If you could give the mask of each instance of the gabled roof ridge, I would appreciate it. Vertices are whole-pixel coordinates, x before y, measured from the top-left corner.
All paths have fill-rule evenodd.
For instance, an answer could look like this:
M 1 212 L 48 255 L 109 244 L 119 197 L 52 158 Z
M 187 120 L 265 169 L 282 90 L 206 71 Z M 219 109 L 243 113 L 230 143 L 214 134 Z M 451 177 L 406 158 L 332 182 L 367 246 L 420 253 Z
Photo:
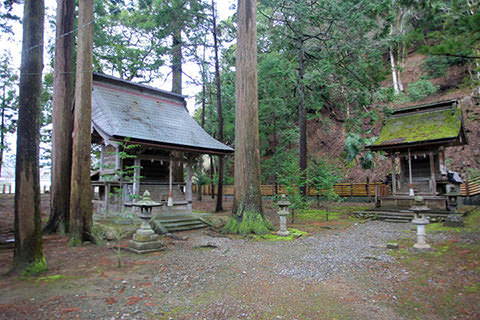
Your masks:
M 180 94 L 174 93 L 170 91 L 156 88 L 148 85 L 136 83 L 136 82 L 126 80 L 112 76 L 97 72 L 93 72 L 93 80 L 102 80 L 121 85 L 125 85 L 131 87 L 138 90 L 139 88 L 145 90 L 150 91 L 153 93 L 159 94 L 167 96 L 174 98 L 181 99 L 183 102 L 186 96 Z

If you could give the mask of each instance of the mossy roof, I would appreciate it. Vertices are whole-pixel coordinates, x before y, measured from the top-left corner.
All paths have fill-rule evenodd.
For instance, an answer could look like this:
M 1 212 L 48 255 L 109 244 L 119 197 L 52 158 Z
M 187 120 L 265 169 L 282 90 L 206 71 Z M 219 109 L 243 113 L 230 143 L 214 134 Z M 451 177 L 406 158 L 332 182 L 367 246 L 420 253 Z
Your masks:
M 380 150 L 394 147 L 399 148 L 413 145 L 445 142 L 445 144 L 462 144 L 464 136 L 461 111 L 455 102 L 449 103 L 440 103 L 437 105 L 419 106 L 415 108 L 402 109 L 394 112 L 390 117 L 386 119 L 379 135 L 375 142 L 366 147 L 373 150 Z

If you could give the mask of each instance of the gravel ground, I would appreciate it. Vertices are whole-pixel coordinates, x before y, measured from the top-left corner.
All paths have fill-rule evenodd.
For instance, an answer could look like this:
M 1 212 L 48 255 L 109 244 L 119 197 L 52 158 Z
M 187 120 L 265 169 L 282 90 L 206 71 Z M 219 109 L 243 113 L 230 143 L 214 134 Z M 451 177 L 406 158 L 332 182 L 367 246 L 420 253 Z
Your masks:
M 205 230 L 178 234 L 176 238 L 187 236 L 189 240 L 173 240 L 167 251 L 141 256 L 129 253 L 122 253 L 123 268 L 115 269 L 116 255 L 105 245 L 103 253 L 94 247 L 86 249 L 84 265 L 70 266 L 80 268 L 72 273 L 84 272 L 85 276 L 56 283 L 12 285 L 0 290 L 0 319 L 31 319 L 32 311 L 37 319 L 276 319 L 331 319 L 335 318 L 376 319 L 402 319 L 389 306 L 377 302 L 378 289 L 364 287 L 360 280 L 365 271 L 376 270 L 376 275 L 386 279 L 401 279 L 403 271 L 394 269 L 394 258 L 387 254 L 386 243 L 402 238 L 414 238 L 412 226 L 408 224 L 396 224 L 374 221 L 355 225 L 345 230 L 332 230 L 287 242 L 256 241 L 213 236 L 211 232 Z M 96 257 L 92 257 L 88 250 L 98 253 Z M 47 261 L 55 262 L 54 257 L 47 257 Z M 18 307 L 26 302 L 28 306 Z

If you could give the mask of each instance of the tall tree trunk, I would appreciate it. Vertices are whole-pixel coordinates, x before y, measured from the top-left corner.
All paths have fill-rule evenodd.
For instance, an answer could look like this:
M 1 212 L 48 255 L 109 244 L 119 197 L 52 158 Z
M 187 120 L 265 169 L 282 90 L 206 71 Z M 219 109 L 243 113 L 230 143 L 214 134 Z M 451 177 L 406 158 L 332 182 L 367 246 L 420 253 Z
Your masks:
M 389 51 L 391 67 L 392 76 L 392 80 L 394 92 L 395 95 L 398 95 L 400 92 L 399 86 L 398 84 L 396 67 L 395 60 L 392 47 L 390 47 Z
M 260 165 L 258 105 L 257 51 L 256 0 L 238 0 L 238 29 L 236 59 L 236 93 L 235 124 L 235 170 L 234 174 L 235 184 L 235 191 L 233 207 L 233 213 L 242 221 L 246 212 L 255 212 L 263 217 L 260 187 Z
M 5 103 L 6 95 L 6 85 L 4 84 L 2 90 L 3 88 L 2 101 L 1 121 L 0 134 L 0 177 L 1 175 L 2 168 L 3 162 L 3 157 L 5 145 L 5 117 L 6 101 Z
M 213 31 L 214 46 L 215 60 L 215 71 L 216 85 L 217 93 L 216 91 L 217 101 L 218 130 L 218 135 L 217 139 L 223 143 L 223 118 L 222 107 L 220 75 L 218 48 L 217 31 L 216 18 L 215 5 L 214 0 L 212 0 Z M 223 199 L 223 156 L 218 156 L 218 179 L 216 208 L 215 211 L 218 212 L 223 211 L 222 201 Z
M 15 246 L 13 264 L 13 270 L 17 272 L 25 271 L 34 273 L 46 269 L 46 263 L 43 255 L 41 233 L 40 191 L 39 180 L 39 152 L 41 103 L 40 99 L 42 87 L 44 14 L 44 0 L 25 0 L 24 6 L 22 55 L 19 96 L 19 107 L 17 138 L 15 199 L 14 212 Z
M 73 117 L 72 113 L 73 93 L 73 50 L 74 40 L 73 33 L 75 5 L 75 0 L 57 0 L 56 27 L 56 37 L 54 71 L 53 105 L 52 118 L 53 129 L 52 134 L 52 174 L 50 208 L 50 215 L 49 220 L 43 231 L 49 233 L 57 232 L 59 228 L 68 234 L 68 232 L 71 173 L 72 149 L 72 135 Z
M 181 34 L 182 28 L 177 28 L 172 35 L 172 92 L 179 94 L 182 94 L 182 41 Z
M 304 179 L 305 178 L 307 165 L 307 122 L 306 118 L 305 97 L 305 88 L 303 80 L 304 76 L 304 57 L 303 40 L 298 38 L 297 43 L 297 49 L 298 71 L 298 104 L 299 138 L 299 163 L 300 173 Z M 300 187 L 300 191 L 303 197 L 306 193 L 306 185 L 302 184 Z
M 93 0 L 83 0 L 79 2 L 79 16 L 78 21 L 79 29 L 77 51 L 77 59 L 75 93 L 75 102 L 73 136 L 72 170 L 71 183 L 70 212 L 70 243 L 74 245 L 80 244 L 85 240 L 94 240 L 91 234 L 92 218 L 92 206 L 91 191 L 90 170 L 91 136 L 90 130 L 91 126 L 92 58 L 93 34 Z

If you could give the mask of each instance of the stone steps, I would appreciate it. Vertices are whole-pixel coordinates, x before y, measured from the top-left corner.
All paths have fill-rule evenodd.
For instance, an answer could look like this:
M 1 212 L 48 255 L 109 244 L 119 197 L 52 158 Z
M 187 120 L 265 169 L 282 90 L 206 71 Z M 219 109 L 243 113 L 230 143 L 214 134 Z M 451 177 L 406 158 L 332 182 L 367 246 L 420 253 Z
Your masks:
M 171 232 L 192 230 L 196 229 L 203 228 L 210 226 L 210 224 L 202 218 L 194 216 L 189 217 L 187 216 L 180 216 L 182 217 L 162 218 L 153 218 L 152 222 L 154 229 L 157 233 L 166 233 Z
M 368 210 L 361 212 L 357 213 L 357 216 L 362 217 L 371 217 L 377 220 L 382 220 L 388 222 L 406 223 L 411 222 L 414 216 L 413 212 L 406 210 L 390 208 L 380 208 L 376 209 Z M 430 218 L 430 222 L 436 222 L 443 221 L 450 213 L 449 211 L 441 210 L 432 210 L 425 214 Z

